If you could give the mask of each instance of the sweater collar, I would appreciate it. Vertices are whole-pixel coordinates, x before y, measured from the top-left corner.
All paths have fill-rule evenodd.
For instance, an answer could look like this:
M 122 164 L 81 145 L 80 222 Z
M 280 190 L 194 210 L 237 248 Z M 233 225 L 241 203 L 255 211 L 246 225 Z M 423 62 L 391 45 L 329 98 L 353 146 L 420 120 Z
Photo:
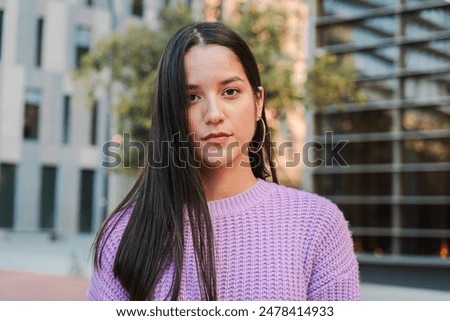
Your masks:
M 239 212 L 247 209 L 259 203 L 267 197 L 267 195 L 273 187 L 274 183 L 267 182 L 259 178 L 258 177 L 256 184 L 249 189 L 241 193 L 224 199 L 208 202 L 208 206 L 211 214 L 216 213 L 226 213 L 239 211 Z

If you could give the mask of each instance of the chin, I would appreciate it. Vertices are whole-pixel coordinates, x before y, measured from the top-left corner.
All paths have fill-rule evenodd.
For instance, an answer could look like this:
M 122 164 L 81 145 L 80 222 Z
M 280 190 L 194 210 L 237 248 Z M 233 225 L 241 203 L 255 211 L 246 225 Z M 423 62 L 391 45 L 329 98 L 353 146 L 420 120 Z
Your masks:
M 202 168 L 210 170 L 219 169 L 227 169 L 239 167 L 245 168 L 246 167 L 251 167 L 248 157 L 240 157 L 244 155 L 231 158 L 221 157 L 211 157 L 206 160 L 203 159 L 202 164 Z
M 208 160 L 203 160 L 202 163 L 202 167 L 203 169 L 212 170 L 216 169 L 223 168 L 231 167 L 233 163 L 228 160 L 227 160 L 224 158 L 218 158 L 210 157 L 212 158 L 208 158 Z

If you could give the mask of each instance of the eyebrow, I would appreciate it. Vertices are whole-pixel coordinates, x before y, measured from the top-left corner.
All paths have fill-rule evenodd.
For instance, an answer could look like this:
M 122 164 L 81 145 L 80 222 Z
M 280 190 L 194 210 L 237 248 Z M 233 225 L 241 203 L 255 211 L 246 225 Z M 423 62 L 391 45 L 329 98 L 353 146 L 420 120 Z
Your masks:
M 223 86 L 236 81 L 241 81 L 243 82 L 244 80 L 238 76 L 235 76 L 228 78 L 219 82 L 220 85 Z M 188 87 L 188 89 L 198 89 L 199 87 L 199 86 L 194 84 L 194 85 L 189 84 Z

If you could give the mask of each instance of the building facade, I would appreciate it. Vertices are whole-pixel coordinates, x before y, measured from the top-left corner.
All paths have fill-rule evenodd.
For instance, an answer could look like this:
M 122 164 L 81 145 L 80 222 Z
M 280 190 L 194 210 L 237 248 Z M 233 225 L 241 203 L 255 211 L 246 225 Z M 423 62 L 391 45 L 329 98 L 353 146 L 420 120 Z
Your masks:
M 313 126 L 309 134 L 309 139 L 322 143 L 324 148 L 317 156 L 324 157 L 328 165 L 332 164 L 332 148 L 340 141 L 345 144 L 340 153 L 349 166 L 322 166 L 309 170 L 309 187 L 337 203 L 349 221 L 362 269 L 362 278 L 370 281 L 388 279 L 394 283 L 407 284 L 412 280 L 405 271 L 415 273 L 417 282 L 426 286 L 450 290 L 448 275 L 450 268 L 448 253 L 450 236 L 450 1 L 438 0 L 423 1 L 411 0 L 318 0 L 309 2 L 314 13 L 311 22 L 311 56 L 325 51 L 353 64 L 358 73 L 357 86 L 365 97 L 365 102 L 338 106 L 327 106 L 322 113 L 311 112 L 308 119 Z M 332 132 L 333 142 L 326 138 L 326 132 Z
M 54 235 L 70 235 L 80 233 L 93 233 L 114 204 L 108 204 L 108 200 L 117 198 L 123 191 L 122 184 L 114 181 L 100 166 L 102 158 L 101 145 L 112 138 L 114 126 L 107 97 L 103 94 L 99 94 L 93 106 L 74 106 L 76 89 L 72 79 L 72 73 L 79 65 L 81 57 L 92 48 L 96 41 L 113 32 L 122 30 L 131 23 L 143 23 L 152 28 L 158 28 L 158 14 L 163 6 L 174 5 L 176 1 L 126 0 L 0 0 L 0 229 L 15 232 L 50 232 Z M 197 15 L 201 14 L 202 2 L 193 0 L 185 2 Z

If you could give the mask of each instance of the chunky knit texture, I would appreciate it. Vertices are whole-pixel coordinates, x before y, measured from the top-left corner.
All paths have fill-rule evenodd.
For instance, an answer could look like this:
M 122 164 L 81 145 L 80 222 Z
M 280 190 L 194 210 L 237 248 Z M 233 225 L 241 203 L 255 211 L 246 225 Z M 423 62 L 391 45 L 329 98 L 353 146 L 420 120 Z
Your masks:
M 263 301 L 284 300 L 359 300 L 359 272 L 347 223 L 338 207 L 326 199 L 316 195 L 271 183 L 258 179 L 257 183 L 248 191 L 229 198 L 208 203 L 212 219 L 215 239 L 218 300 L 258 300 Z M 94 269 L 88 293 L 88 300 L 128 300 L 129 296 L 113 274 L 113 265 L 117 249 L 131 213 L 129 211 L 120 218 L 106 242 L 101 260 L 102 269 Z M 180 300 L 200 300 L 194 253 L 188 228 L 186 228 L 186 244 Z M 173 266 L 170 266 L 157 286 L 154 300 L 164 300 L 169 292 L 172 280 Z

